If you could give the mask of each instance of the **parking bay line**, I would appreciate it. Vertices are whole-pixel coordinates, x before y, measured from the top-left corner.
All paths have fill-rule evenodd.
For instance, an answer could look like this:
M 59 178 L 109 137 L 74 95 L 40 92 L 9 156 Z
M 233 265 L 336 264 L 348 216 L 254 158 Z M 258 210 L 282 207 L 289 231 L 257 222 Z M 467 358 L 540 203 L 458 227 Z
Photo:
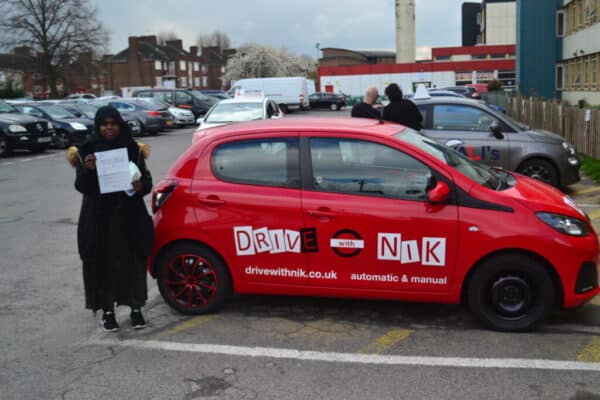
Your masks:
M 587 345 L 577 356 L 577 360 L 583 362 L 593 362 L 600 363 L 600 336 L 596 336 L 591 339 Z
M 587 371 L 600 372 L 600 363 L 577 361 L 568 361 L 537 359 L 509 358 L 476 358 L 381 355 L 308 351 L 293 349 L 204 344 L 182 343 L 161 341 L 128 339 L 124 340 L 114 339 L 89 340 L 86 344 L 93 345 L 125 347 L 144 350 L 153 350 L 221 355 L 243 357 L 253 357 L 337 363 L 409 366 L 476 368 L 519 369 L 574 371 Z
M 381 354 L 385 352 L 399 342 L 409 337 L 414 331 L 407 329 L 393 329 L 378 338 L 371 343 L 360 350 L 360 353 L 367 354 Z
M 594 220 L 600 218 L 600 209 L 596 209 L 598 210 L 591 211 L 588 215 L 589 216 L 590 220 Z
M 572 193 L 572 196 L 577 196 L 581 195 L 595 192 L 600 191 L 600 186 L 594 186 L 594 187 L 578 190 Z
M 213 314 L 214 315 L 204 315 L 189 319 L 181 323 L 166 331 L 159 336 L 174 334 L 195 327 L 199 326 L 214 319 L 218 318 L 218 316 Z

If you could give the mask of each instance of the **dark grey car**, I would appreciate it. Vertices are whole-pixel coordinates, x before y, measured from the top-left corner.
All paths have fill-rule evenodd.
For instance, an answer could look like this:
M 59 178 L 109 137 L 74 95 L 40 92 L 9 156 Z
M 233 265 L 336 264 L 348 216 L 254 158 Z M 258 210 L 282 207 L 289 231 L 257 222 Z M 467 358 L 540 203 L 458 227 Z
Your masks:
M 559 136 L 543 130 L 535 130 L 517 122 L 505 115 L 467 99 L 449 98 L 431 98 L 414 100 L 424 117 L 422 133 L 460 151 L 471 159 L 492 166 L 499 166 L 543 181 L 557 187 L 563 187 L 580 181 L 579 171 L 581 163 L 574 147 Z

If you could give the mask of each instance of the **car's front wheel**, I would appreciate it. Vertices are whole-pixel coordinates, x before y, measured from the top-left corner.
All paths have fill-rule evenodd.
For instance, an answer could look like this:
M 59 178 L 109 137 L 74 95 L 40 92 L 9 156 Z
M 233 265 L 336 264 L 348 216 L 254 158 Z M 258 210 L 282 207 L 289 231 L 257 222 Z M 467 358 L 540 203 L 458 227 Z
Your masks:
M 71 144 L 69 136 L 66 132 L 62 131 L 57 131 L 54 140 L 54 144 L 56 148 L 61 149 L 65 149 Z
M 333 103 L 330 107 L 332 111 L 336 111 L 339 110 L 339 106 L 337 104 Z
M 537 159 L 532 159 L 525 162 L 520 166 L 517 172 L 521 173 L 523 175 L 542 181 L 556 187 L 560 186 L 559 185 L 559 175 L 556 167 L 550 162 L 546 160 L 539 158 L 535 158 Z
M 204 245 L 189 243 L 184 243 L 173 246 L 159 259 L 157 267 L 157 281 L 160 292 L 164 300 L 173 308 L 181 313 L 188 315 L 195 315 L 208 313 L 217 309 L 222 305 L 231 292 L 231 279 L 227 268 L 221 259 L 211 250 Z
M 0 157 L 5 157 L 11 154 L 12 150 L 10 146 L 4 137 L 0 135 Z
M 555 291 L 552 278 L 546 268 L 533 258 L 528 256 L 516 254 L 510 254 L 493 257 L 481 264 L 474 272 L 469 281 L 467 289 L 468 303 L 475 315 L 486 325 L 495 330 L 513 332 L 521 332 L 531 330 L 543 320 L 551 310 L 554 303 Z

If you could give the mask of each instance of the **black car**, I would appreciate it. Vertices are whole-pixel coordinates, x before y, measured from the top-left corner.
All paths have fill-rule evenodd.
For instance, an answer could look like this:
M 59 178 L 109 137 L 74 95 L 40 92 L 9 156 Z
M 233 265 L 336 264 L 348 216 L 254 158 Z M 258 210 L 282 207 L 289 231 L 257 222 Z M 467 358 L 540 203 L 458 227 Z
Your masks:
M 60 105 L 44 103 L 33 103 L 19 103 L 13 105 L 21 112 L 36 117 L 43 118 L 52 122 L 56 132 L 54 144 L 57 148 L 66 148 L 72 144 L 82 144 L 86 136 L 93 132 L 93 120 L 86 118 L 79 118 L 75 115 Z
M 86 102 L 87 103 L 81 103 L 69 102 L 67 103 L 57 103 L 71 112 L 78 117 L 83 118 L 88 118 L 93 120 L 97 111 L 100 106 L 99 105 Z M 129 125 L 131 132 L 133 136 L 142 136 L 141 125 L 137 118 L 133 114 L 126 112 L 121 111 L 120 113 L 124 121 Z
M 49 146 L 53 139 L 54 135 L 54 129 L 52 124 L 48 121 L 44 119 L 22 114 L 14 107 L 1 100 L 0 101 L 0 158 L 11 153 L 13 149 L 27 149 L 35 153 L 42 152 Z
M 213 105 L 219 102 L 219 100 L 213 97 L 207 96 L 199 91 L 180 89 L 166 89 L 151 89 L 136 91 L 133 93 L 133 97 L 155 98 L 165 103 L 175 106 L 175 107 L 187 109 L 193 112 L 195 118 L 206 114 Z
M 174 126 L 175 122 L 167 107 L 155 103 L 140 99 L 134 98 L 124 98 L 122 99 L 99 100 L 89 103 L 96 106 L 103 105 L 109 105 L 115 108 L 122 114 L 127 113 L 134 116 L 140 123 L 141 135 L 152 134 L 156 134 L 161 131 Z
M 334 111 L 340 110 L 342 108 L 346 105 L 345 101 L 344 96 L 336 94 L 330 93 L 321 93 L 317 92 L 310 95 L 309 97 L 310 107 L 313 108 L 330 109 Z

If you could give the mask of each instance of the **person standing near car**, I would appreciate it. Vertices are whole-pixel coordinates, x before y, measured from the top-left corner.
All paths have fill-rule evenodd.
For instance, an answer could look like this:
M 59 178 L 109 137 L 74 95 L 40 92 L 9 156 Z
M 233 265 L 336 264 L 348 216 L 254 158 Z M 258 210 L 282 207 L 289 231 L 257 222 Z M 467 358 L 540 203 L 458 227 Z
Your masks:
M 86 304 L 86 308 L 93 310 L 94 314 L 99 310 L 103 310 L 102 327 L 105 332 L 114 332 L 120 328 L 116 320 L 114 304 L 131 306 L 131 323 L 136 330 L 146 326 L 141 310 L 147 300 L 146 259 L 150 253 L 154 234 L 152 220 L 148 213 L 143 197 L 152 191 L 152 179 L 145 163 L 149 151 L 146 145 L 136 143 L 132 138 L 128 126 L 123 120 L 119 112 L 113 107 L 107 106 L 99 108 L 95 116 L 94 133 L 86 138 L 85 142 L 78 148 L 70 147 L 66 156 L 76 170 L 75 189 L 83 194 L 78 226 L 78 249 L 83 265 L 83 276 Z M 135 164 L 142 177 L 132 183 L 133 191 L 100 194 L 95 153 L 122 148 L 126 149 L 131 163 Z
M 381 112 L 374 107 L 378 98 L 379 94 L 377 88 L 373 87 L 369 87 L 367 90 L 362 102 L 354 105 L 351 112 L 351 116 L 355 118 L 362 118 L 381 119 Z
M 421 130 L 422 128 L 423 117 L 416 106 L 412 101 L 403 98 L 403 92 L 397 84 L 393 83 L 386 87 L 385 93 L 390 102 L 383 110 L 383 120 L 397 123 L 416 130 Z

